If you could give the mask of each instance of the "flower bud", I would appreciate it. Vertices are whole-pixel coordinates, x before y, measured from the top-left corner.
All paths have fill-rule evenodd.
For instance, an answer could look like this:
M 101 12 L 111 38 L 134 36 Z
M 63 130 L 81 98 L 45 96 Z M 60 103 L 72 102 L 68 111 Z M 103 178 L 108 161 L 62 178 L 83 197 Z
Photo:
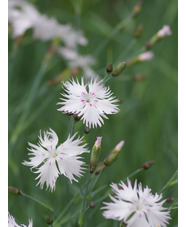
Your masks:
M 170 197 L 166 199 L 167 204 L 168 203 L 172 203 L 174 201 L 174 197 Z
M 109 154 L 105 159 L 104 162 L 105 165 L 108 166 L 112 164 L 117 158 L 117 157 L 125 142 L 123 141 L 121 141 L 121 142 L 116 145 L 116 146 Z
M 109 63 L 106 69 L 106 71 L 109 75 L 113 70 L 113 64 L 111 63 Z
M 170 27 L 168 25 L 164 25 L 162 29 L 157 32 L 146 44 L 145 46 L 147 50 L 148 49 L 149 49 L 153 47 L 158 41 L 162 39 L 166 36 L 170 36 L 172 34 L 171 31 Z
M 19 189 L 15 187 L 11 186 L 8 186 L 8 191 L 13 194 L 16 195 L 21 195 L 21 193 Z
M 154 163 L 154 160 L 150 160 L 152 161 L 149 161 L 143 164 L 141 168 L 145 170 L 149 169 Z
M 158 31 L 157 36 L 160 38 L 164 38 L 166 36 L 170 36 L 172 34 L 171 31 L 170 27 L 168 25 L 164 25 L 162 29 Z
M 77 121 L 81 120 L 82 116 L 79 116 L 77 113 L 74 117 L 75 121 Z
M 101 143 L 102 137 L 97 137 L 97 139 L 92 149 L 90 163 L 90 173 L 93 173 L 97 165 L 97 163 L 98 161 L 101 148 Z
M 135 81 L 140 82 L 138 81 L 142 81 L 148 78 L 147 77 L 146 75 L 138 74 L 134 76 L 133 76 L 132 80 Z
M 122 62 L 118 64 L 116 68 L 115 68 L 113 73 L 112 74 L 113 77 L 118 76 L 120 75 L 123 70 L 124 70 L 126 66 L 126 62 Z
M 90 130 L 89 128 L 85 128 L 84 131 L 85 134 L 87 134 L 91 131 Z
M 89 204 L 90 209 L 91 208 L 94 208 L 96 205 L 92 200 Z
M 46 222 L 47 224 L 51 225 L 53 223 L 53 219 L 51 217 L 47 217 Z
M 132 18 L 136 17 L 139 13 L 141 11 L 142 1 L 138 1 L 140 2 L 137 2 L 132 11 L 132 15 L 131 13 Z
M 135 34 L 136 39 L 137 38 L 140 38 L 142 34 L 143 26 L 143 24 L 139 24 L 136 29 Z
M 154 56 L 154 53 L 150 51 L 148 51 L 143 53 L 139 55 L 138 54 L 138 58 L 140 62 L 147 61 L 151 60 Z

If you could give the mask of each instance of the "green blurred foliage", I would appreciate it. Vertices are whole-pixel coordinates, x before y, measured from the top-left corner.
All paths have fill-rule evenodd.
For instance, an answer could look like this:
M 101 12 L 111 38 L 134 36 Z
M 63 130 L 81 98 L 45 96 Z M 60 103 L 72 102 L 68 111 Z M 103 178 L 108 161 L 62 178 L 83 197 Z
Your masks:
M 178 91 L 177 76 L 178 57 L 177 14 L 177 0 L 164 0 L 144 1 L 140 14 L 132 20 L 111 39 L 101 51 L 100 46 L 120 21 L 129 17 L 136 0 L 100 0 L 88 1 L 30 0 L 42 13 L 57 18 L 59 22 L 64 24 L 69 23 L 81 29 L 89 41 L 88 46 L 79 48 L 80 54 L 90 54 L 96 57 L 97 63 L 93 69 L 102 77 L 108 63 L 113 62 L 115 67 L 120 61 L 124 61 L 137 54 L 149 39 L 165 24 L 170 25 L 173 34 L 160 42 L 152 49 L 155 55 L 153 60 L 136 65 L 124 71 L 121 76 L 108 82 L 115 96 L 122 100 L 120 107 L 121 111 L 116 115 L 111 115 L 102 128 L 92 129 L 86 137 L 89 149 L 93 146 L 97 136 L 103 136 L 102 148 L 100 160 L 104 159 L 108 152 L 121 140 L 125 139 L 125 145 L 116 162 L 104 171 L 97 184 L 97 189 L 103 185 L 108 185 L 112 182 L 118 182 L 134 171 L 147 161 L 154 160 L 155 164 L 150 169 L 139 174 L 135 177 L 144 184 L 143 186 L 147 185 L 151 188 L 153 193 L 160 191 L 176 170 L 177 166 L 178 135 L 177 126 L 178 111 L 177 106 Z M 21 115 L 27 107 L 26 102 L 28 95 L 39 69 L 44 56 L 50 45 L 50 42 L 32 41 L 25 45 L 21 45 L 14 53 L 13 48 L 15 42 L 9 35 L 9 162 L 9 185 L 16 186 L 24 192 L 50 204 L 58 214 L 62 208 L 66 206 L 76 189 L 63 175 L 57 179 L 56 191 L 52 193 L 36 187 L 35 174 L 30 171 L 28 167 L 22 165 L 23 160 L 28 160 L 27 142 L 37 143 L 39 130 L 47 130 L 50 126 L 60 136 L 59 141 L 63 142 L 68 137 L 70 117 L 59 113 L 56 105 L 62 91 L 61 84 L 53 87 L 48 87 L 47 82 L 65 70 L 67 65 L 56 54 L 50 63 L 51 67 L 44 76 L 35 99 L 27 117 L 27 124 L 18 134 L 15 130 Z M 18 223 L 28 223 L 28 218 L 32 218 L 35 226 L 47 226 L 45 219 L 49 215 L 48 211 L 26 198 L 9 194 L 9 211 L 15 216 Z M 118 222 L 104 219 L 99 210 L 100 204 L 96 204 L 95 208 L 87 212 L 88 219 L 85 226 L 118 226 Z M 177 198 L 177 187 L 176 185 L 165 191 L 164 198 L 171 196 Z M 143 24 L 143 35 L 137 40 L 134 36 L 135 29 L 139 23 Z M 131 80 L 132 76 L 138 74 L 148 75 L 148 79 L 138 82 Z M 171 213 L 172 219 L 169 226 L 177 226 L 177 210 Z M 75 128 L 83 135 L 84 126 L 79 121 Z M 96 199 L 104 195 L 105 191 L 101 191 L 97 196 Z M 89 163 L 89 154 L 84 159 Z M 79 181 L 86 182 L 86 176 Z M 65 224 L 64 226 L 76 226 L 75 222 L 74 225 Z M 12 143 L 12 135 L 16 136 Z

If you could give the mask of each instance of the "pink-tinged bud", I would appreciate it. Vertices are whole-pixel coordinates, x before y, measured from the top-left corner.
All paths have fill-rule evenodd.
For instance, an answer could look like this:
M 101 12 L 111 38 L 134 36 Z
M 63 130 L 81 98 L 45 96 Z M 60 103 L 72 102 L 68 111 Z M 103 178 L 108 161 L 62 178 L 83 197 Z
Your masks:
M 122 142 L 118 143 L 114 149 L 115 150 L 118 152 L 121 150 L 125 142 L 126 141 L 120 141 Z
M 90 173 L 93 173 L 97 165 L 97 163 L 98 161 L 101 148 L 101 145 L 102 137 L 97 137 L 97 140 L 96 140 L 94 145 L 92 149 L 90 163 Z
M 174 201 L 174 197 L 170 197 L 166 199 L 167 204 L 168 203 L 172 203 Z
M 146 75 L 139 74 L 134 76 L 133 76 L 132 80 L 135 81 L 140 82 L 138 81 L 142 81 L 148 78 L 147 77 Z
M 172 33 L 170 27 L 168 25 L 164 25 L 162 29 L 158 31 L 157 36 L 160 38 L 162 38 L 166 36 L 170 36 Z
M 123 141 L 122 141 L 115 146 L 115 147 L 108 155 L 105 159 L 104 162 L 105 166 L 109 166 L 110 165 L 116 160 L 119 153 L 123 146 L 125 142 Z
M 46 222 L 47 224 L 51 225 L 53 223 L 53 219 L 51 217 L 47 217 Z
M 150 168 L 154 163 L 154 160 L 150 160 L 152 161 L 149 161 L 143 164 L 141 168 L 142 169 L 146 170 Z
M 102 137 L 97 137 L 97 139 L 94 145 L 96 148 L 97 149 L 99 149 L 101 145 Z
M 92 200 L 89 204 L 90 209 L 91 208 L 94 208 L 96 205 Z
M 8 186 L 8 191 L 13 194 L 16 195 L 21 195 L 21 193 L 19 189 L 15 187 L 11 186 Z
M 150 51 L 146 51 L 148 52 L 145 52 L 141 54 L 138 56 L 139 60 L 139 61 L 144 62 L 142 61 L 147 61 L 151 60 L 154 56 L 154 53 Z
M 136 17 L 139 13 L 141 11 L 142 1 L 141 1 L 137 2 L 137 3 L 134 7 L 132 11 L 132 15 L 131 13 L 132 18 Z

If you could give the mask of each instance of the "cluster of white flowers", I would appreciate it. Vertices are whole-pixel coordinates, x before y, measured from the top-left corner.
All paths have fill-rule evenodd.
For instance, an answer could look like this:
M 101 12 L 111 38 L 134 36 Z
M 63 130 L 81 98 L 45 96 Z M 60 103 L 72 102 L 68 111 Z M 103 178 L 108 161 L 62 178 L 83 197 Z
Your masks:
M 27 226 L 23 224 L 19 225 L 17 224 L 13 216 L 9 213 L 8 214 L 8 227 L 27 227 Z M 29 224 L 28 227 L 32 227 L 33 225 L 33 224 L 32 220 L 29 220 Z
M 11 24 L 13 32 L 12 36 L 15 38 L 22 35 L 29 29 L 33 29 L 33 38 L 45 41 L 52 40 L 57 37 L 60 38 L 64 46 L 60 46 L 57 51 L 61 57 L 67 60 L 68 66 L 72 68 L 75 67 L 80 67 L 87 78 L 96 78 L 97 76 L 91 68 L 91 66 L 95 64 L 95 60 L 90 56 L 83 56 L 79 55 L 77 49 L 77 45 L 81 45 L 83 46 L 87 45 L 88 41 L 84 36 L 81 31 L 75 29 L 69 24 L 64 25 L 59 23 L 55 18 L 50 18 L 45 15 L 40 14 L 40 13 L 35 7 L 24 0 L 9 0 L 8 4 L 9 8 L 8 7 L 9 12 L 8 15 L 9 23 Z
M 114 193 L 116 197 L 110 196 L 112 203 L 104 202 L 106 206 L 101 208 L 105 210 L 103 213 L 103 216 L 108 219 L 112 219 L 122 221 L 127 224 L 127 227 L 166 227 L 166 223 L 167 225 L 170 218 L 170 215 L 168 210 L 162 206 L 165 201 L 159 201 L 162 199 L 162 195 L 158 195 L 157 192 L 154 196 L 151 192 L 151 190 L 147 187 L 143 189 L 141 183 L 137 186 L 137 182 L 136 180 L 133 188 L 129 179 L 125 185 L 122 181 L 119 185 L 119 188 L 116 184 L 112 183 L 111 186 Z
M 32 152 L 28 154 L 32 156 L 29 161 L 24 161 L 23 164 L 31 167 L 31 169 L 36 169 L 38 170 L 34 173 L 38 173 L 39 183 L 42 189 L 45 182 L 47 189 L 49 186 L 52 192 L 55 188 L 56 181 L 59 175 L 61 174 L 65 176 L 72 182 L 72 180 L 79 181 L 73 176 L 81 177 L 83 172 L 84 167 L 82 167 L 85 163 L 78 159 L 81 159 L 81 154 L 90 152 L 85 148 L 86 144 L 81 145 L 83 141 L 79 138 L 75 140 L 74 139 L 76 135 L 75 133 L 72 137 L 68 137 L 66 141 L 57 147 L 58 141 L 58 137 L 56 133 L 51 129 L 48 131 L 44 132 L 44 138 L 40 133 L 38 146 L 31 143 L 29 143 L 30 148 L 29 151 Z

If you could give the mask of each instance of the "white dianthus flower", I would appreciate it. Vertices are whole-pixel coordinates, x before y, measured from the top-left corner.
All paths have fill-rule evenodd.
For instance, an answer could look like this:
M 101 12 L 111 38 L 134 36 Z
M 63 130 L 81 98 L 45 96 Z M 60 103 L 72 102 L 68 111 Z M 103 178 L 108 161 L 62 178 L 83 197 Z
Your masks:
M 74 80 L 68 81 L 64 83 L 64 88 L 67 94 L 62 94 L 63 98 L 59 98 L 63 101 L 56 104 L 59 104 L 63 106 L 57 110 L 67 113 L 71 113 L 78 114 L 82 118 L 83 122 L 86 126 L 90 128 L 98 125 L 101 127 L 103 123 L 103 118 L 107 118 L 106 114 L 114 114 L 118 112 L 119 108 L 114 103 L 119 101 L 113 98 L 112 94 L 109 88 L 104 86 L 101 81 L 93 80 L 84 86 L 83 78 L 80 85 L 79 81 L 75 82 Z
M 17 224 L 13 216 L 12 215 L 11 216 L 9 212 L 8 215 L 8 227 L 27 227 L 27 226 L 23 224 L 19 225 Z M 32 227 L 33 225 L 33 224 L 32 220 L 29 220 L 29 224 L 28 227 Z
M 57 147 L 58 141 L 58 137 L 56 133 L 51 129 L 48 131 L 44 132 L 44 137 L 43 139 L 40 133 L 38 146 L 29 142 L 30 149 L 27 149 L 32 152 L 28 154 L 32 156 L 29 161 L 24 161 L 23 164 L 31 167 L 31 169 L 35 168 L 38 171 L 34 172 L 39 174 L 36 179 L 40 179 L 37 185 L 40 184 L 41 189 L 46 181 L 46 188 L 50 187 L 52 192 L 55 188 L 55 184 L 57 179 L 60 174 L 66 176 L 72 182 L 72 180 L 79 181 L 74 177 L 81 177 L 84 169 L 82 166 L 86 163 L 78 159 L 81 159 L 81 154 L 90 152 L 85 148 L 86 144 L 82 145 L 82 139 L 78 138 L 79 139 L 73 140 L 76 134 L 71 137 L 69 136 L 65 142 L 61 144 Z
M 151 190 L 147 187 L 143 189 L 141 183 L 137 186 L 137 182 L 136 180 L 133 188 L 129 179 L 127 185 L 122 182 L 119 185 L 119 187 L 113 183 L 111 185 L 112 189 L 115 194 L 115 197 L 109 195 L 112 201 L 111 203 L 105 202 L 103 203 L 107 206 L 101 208 L 105 210 L 103 213 L 103 216 L 108 219 L 112 219 L 122 221 L 127 224 L 127 227 L 165 227 L 170 217 L 169 211 L 161 205 L 166 201 L 159 201 L 162 199 L 162 195 L 157 195 L 159 194 L 152 195 Z

